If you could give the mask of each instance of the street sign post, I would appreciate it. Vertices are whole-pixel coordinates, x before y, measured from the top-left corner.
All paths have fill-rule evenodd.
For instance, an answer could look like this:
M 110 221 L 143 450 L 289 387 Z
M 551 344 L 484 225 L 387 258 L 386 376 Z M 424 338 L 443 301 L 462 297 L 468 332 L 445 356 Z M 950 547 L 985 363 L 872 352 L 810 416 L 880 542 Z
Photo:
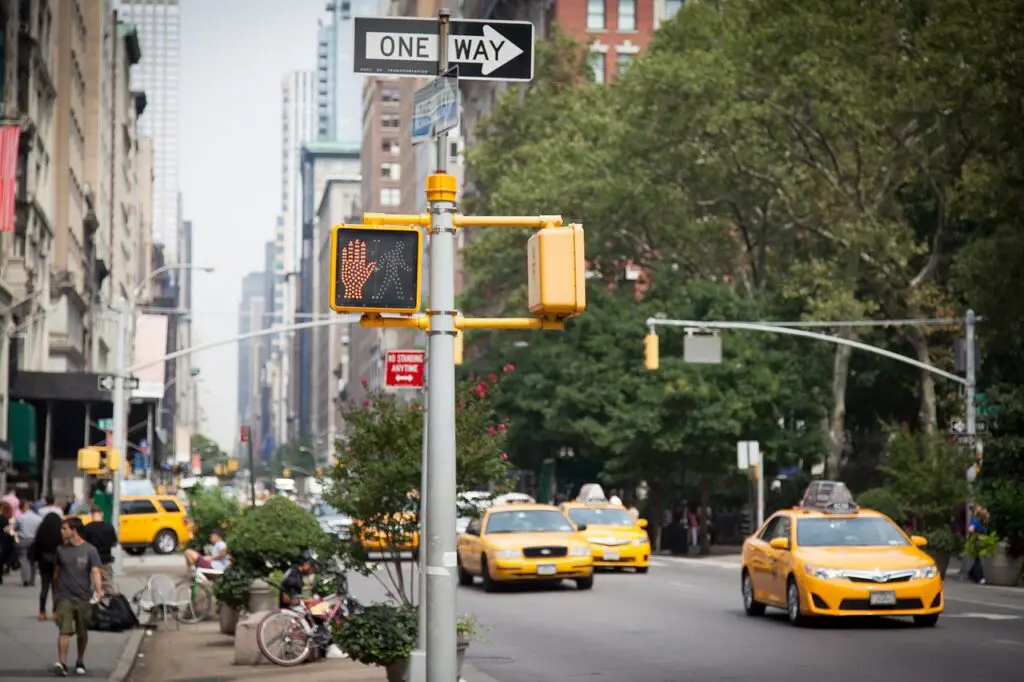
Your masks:
M 459 80 L 531 81 L 534 73 L 534 25 L 527 21 L 507 21 L 460 19 L 451 21 L 447 43 L 447 65 L 459 65 Z M 401 17 L 356 17 L 354 29 L 354 69 L 355 73 L 400 76 L 438 76 L 446 69 L 439 68 L 439 22 L 432 19 Z
M 108 392 L 112 392 L 115 388 L 116 379 L 115 375 L 99 375 L 97 382 L 98 390 Z M 135 390 L 139 388 L 140 381 L 138 377 L 132 376 L 124 378 L 124 388 L 127 390 Z
M 422 233 L 415 227 L 375 227 L 360 225 L 339 225 L 332 228 L 330 293 L 329 304 L 333 311 L 343 312 L 414 314 L 419 310 L 421 297 Z
M 424 388 L 425 364 L 425 351 L 419 350 L 400 350 L 398 351 L 387 351 L 386 358 L 385 386 L 389 388 L 407 388 L 420 389 Z
M 744 471 L 753 468 L 756 479 L 757 493 L 757 517 L 756 521 L 758 530 L 764 523 L 764 474 L 762 457 L 758 441 L 737 441 L 737 464 L 739 469 Z
M 411 132 L 412 143 L 417 144 L 429 141 L 457 126 L 460 119 L 461 101 L 458 83 L 458 66 L 433 80 L 414 94 L 412 131 Z
M 109 418 L 97 419 L 97 428 L 102 431 L 111 431 L 113 428 L 113 420 Z

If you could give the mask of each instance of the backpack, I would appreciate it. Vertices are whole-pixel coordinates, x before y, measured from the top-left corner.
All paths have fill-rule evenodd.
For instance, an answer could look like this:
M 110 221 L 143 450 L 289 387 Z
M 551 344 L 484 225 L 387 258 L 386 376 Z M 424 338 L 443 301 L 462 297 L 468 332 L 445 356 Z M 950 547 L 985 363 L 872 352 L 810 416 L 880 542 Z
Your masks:
M 116 594 L 108 599 L 95 604 L 93 608 L 90 629 L 111 632 L 119 632 L 136 627 L 139 623 L 130 603 L 123 594 Z

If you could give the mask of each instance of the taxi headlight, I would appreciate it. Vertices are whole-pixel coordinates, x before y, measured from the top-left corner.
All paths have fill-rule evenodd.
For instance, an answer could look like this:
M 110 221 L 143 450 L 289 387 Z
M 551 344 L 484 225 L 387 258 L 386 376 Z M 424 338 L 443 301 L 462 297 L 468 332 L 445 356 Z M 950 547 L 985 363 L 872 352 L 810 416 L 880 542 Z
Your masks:
M 591 556 L 591 550 L 589 546 L 575 546 L 569 548 L 569 555 L 578 557 Z
M 934 564 L 923 568 L 916 569 L 913 575 L 913 579 L 928 579 L 935 578 L 938 574 L 937 568 Z
M 521 550 L 517 549 L 503 549 L 494 551 L 494 555 L 496 559 L 515 559 L 520 558 L 521 554 Z
M 804 566 L 806 574 L 816 579 L 827 580 L 833 580 L 843 578 L 843 571 L 839 569 L 819 567 L 808 564 Z
M 632 541 L 633 546 L 641 546 L 645 545 L 649 543 L 649 540 L 646 538 L 637 538 Z

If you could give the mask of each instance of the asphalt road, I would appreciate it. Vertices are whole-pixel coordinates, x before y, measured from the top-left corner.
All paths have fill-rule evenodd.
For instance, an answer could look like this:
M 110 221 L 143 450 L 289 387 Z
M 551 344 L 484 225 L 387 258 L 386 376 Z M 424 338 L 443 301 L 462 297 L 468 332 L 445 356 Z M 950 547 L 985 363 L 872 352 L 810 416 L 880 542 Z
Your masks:
M 600 573 L 591 592 L 578 592 L 570 582 L 560 589 L 515 588 L 488 595 L 478 586 L 459 589 L 459 612 L 474 614 L 486 629 L 486 641 L 472 643 L 466 661 L 498 682 L 567 682 L 578 679 L 599 682 L 662 682 L 825 678 L 832 682 L 887 682 L 914 679 L 932 682 L 1019 679 L 1024 658 L 1024 589 L 977 586 L 949 580 L 946 589 L 946 611 L 935 628 L 921 629 L 898 619 L 862 619 L 820 623 L 808 628 L 792 628 L 780 610 L 757 619 L 746 616 L 741 607 L 738 564 L 722 559 L 678 559 L 662 557 L 647 575 Z M 358 598 L 371 602 L 384 594 L 377 580 L 352 576 L 351 587 Z M 468 675 L 467 682 L 491 682 Z

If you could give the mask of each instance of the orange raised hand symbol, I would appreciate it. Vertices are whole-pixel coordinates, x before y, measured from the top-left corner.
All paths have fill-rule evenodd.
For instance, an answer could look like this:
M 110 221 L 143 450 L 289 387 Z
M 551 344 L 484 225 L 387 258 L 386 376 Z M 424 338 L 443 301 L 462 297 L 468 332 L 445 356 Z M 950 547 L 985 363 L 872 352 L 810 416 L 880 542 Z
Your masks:
M 376 267 L 376 262 L 367 262 L 367 247 L 365 242 L 361 240 L 354 240 L 342 247 L 341 260 L 341 281 L 346 299 L 357 299 L 363 297 L 363 288 Z

